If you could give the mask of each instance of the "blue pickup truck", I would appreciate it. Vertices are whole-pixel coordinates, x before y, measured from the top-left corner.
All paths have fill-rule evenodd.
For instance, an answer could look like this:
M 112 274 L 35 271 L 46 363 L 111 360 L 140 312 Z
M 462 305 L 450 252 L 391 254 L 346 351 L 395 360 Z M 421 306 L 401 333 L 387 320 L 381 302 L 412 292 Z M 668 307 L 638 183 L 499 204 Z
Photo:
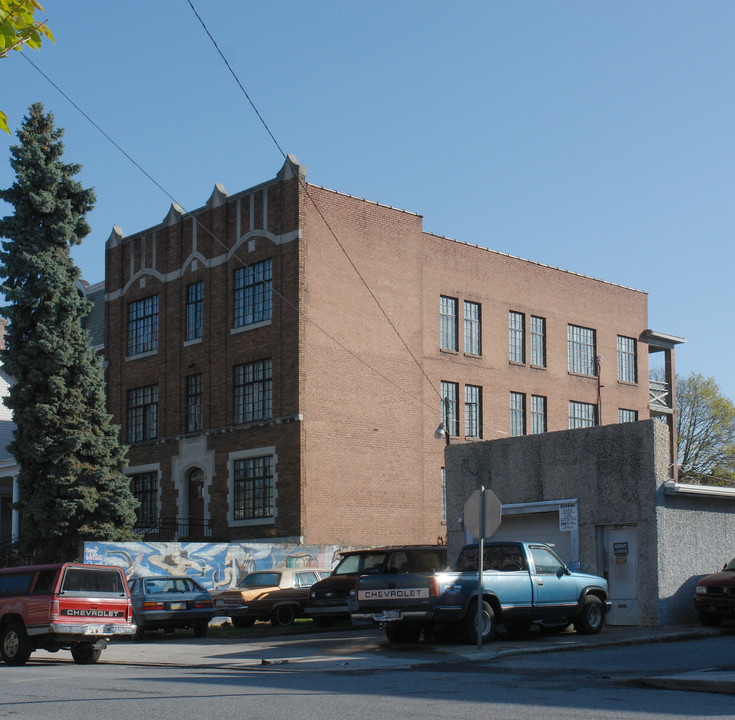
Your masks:
M 606 612 L 610 609 L 607 581 L 603 578 L 570 570 L 548 545 L 542 543 L 499 541 L 484 543 L 482 603 L 482 640 L 490 640 L 495 633 L 497 623 L 502 623 L 507 631 L 514 633 L 526 632 L 534 622 L 549 628 L 563 629 L 572 622 L 578 633 L 597 634 L 603 627 Z M 430 631 L 442 626 L 453 627 L 470 642 L 477 640 L 478 590 L 477 545 L 467 545 L 461 550 L 455 571 L 418 574 L 385 574 L 360 577 L 356 587 L 357 611 L 352 613 L 353 620 L 377 622 L 385 627 L 389 643 L 416 642 L 423 631 Z

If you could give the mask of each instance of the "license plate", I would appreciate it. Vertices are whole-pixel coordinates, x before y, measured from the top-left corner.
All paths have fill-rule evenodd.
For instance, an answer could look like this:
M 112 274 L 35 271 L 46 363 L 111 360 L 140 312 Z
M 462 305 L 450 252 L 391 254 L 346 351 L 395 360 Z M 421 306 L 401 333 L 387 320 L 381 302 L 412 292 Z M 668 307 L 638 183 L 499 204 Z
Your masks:
M 387 610 L 383 612 L 382 617 L 387 620 L 400 619 L 401 615 L 400 611 L 396 610 Z
M 170 603 L 170 609 L 173 610 L 182 610 L 186 609 L 186 603 L 184 602 L 173 602 L 175 603 Z

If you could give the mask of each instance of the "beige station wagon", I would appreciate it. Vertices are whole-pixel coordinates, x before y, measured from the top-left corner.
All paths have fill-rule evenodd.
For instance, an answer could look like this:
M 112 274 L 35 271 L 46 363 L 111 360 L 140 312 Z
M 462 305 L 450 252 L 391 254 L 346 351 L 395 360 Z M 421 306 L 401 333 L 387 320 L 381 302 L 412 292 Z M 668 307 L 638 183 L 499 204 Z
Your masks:
M 296 617 L 301 617 L 308 597 L 309 588 L 316 582 L 330 574 L 330 570 L 310 568 L 275 568 L 250 573 L 233 589 L 212 593 L 217 615 L 230 617 L 235 627 L 244 628 L 252 626 L 256 620 L 270 620 L 273 625 L 280 626 L 291 625 Z

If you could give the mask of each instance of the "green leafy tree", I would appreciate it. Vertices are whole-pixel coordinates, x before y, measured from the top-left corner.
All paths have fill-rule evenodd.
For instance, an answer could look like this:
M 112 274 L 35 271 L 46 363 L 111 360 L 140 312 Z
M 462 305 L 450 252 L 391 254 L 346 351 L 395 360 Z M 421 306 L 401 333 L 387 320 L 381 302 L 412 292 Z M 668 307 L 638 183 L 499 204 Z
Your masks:
M 79 540 L 121 540 L 127 538 L 135 521 L 136 500 L 132 496 L 127 478 L 122 474 L 126 449 L 119 444 L 118 431 L 106 409 L 103 370 L 82 322 L 92 305 L 75 287 L 81 275 L 71 258 L 70 249 L 90 232 L 85 216 L 93 208 L 95 193 L 74 179 L 81 166 L 62 162 L 62 130 L 54 127 L 53 118 L 39 103 L 32 105 L 17 135 L 21 144 L 11 147 L 11 164 L 17 176 L 12 187 L 0 191 L 0 198 L 14 207 L 14 214 L 0 219 L 0 237 L 5 238 L 0 253 L 2 288 L 9 305 L 3 309 L 10 321 L 0 359 L 14 380 L 7 403 L 12 410 L 16 428 L 10 449 L 19 465 L 20 548 L 32 551 L 36 559 L 46 561 L 76 558 Z
M 4 58 L 13 50 L 20 51 L 25 46 L 35 49 L 40 49 L 42 38 L 45 37 L 54 42 L 53 36 L 45 21 L 38 22 L 34 17 L 35 10 L 43 11 L 43 7 L 35 0 L 0 0 L 0 59 Z M 0 128 L 10 135 L 6 114 L 0 110 Z
M 735 479 L 735 406 L 732 401 L 722 394 L 715 380 L 695 372 L 683 378 L 677 377 L 677 413 L 679 479 L 683 482 L 730 485 Z

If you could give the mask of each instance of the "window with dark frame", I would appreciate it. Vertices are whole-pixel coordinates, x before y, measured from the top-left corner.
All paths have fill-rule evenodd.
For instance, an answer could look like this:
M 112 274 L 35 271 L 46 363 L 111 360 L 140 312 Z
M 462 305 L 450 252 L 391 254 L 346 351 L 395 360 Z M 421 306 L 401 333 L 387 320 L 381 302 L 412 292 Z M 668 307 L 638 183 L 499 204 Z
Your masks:
M 525 409 L 525 393 L 510 392 L 510 436 L 521 436 L 526 434 Z
M 444 350 L 457 351 L 458 347 L 457 312 L 458 300 L 455 298 L 440 296 L 440 348 Z
M 202 410 L 203 391 L 202 386 L 202 374 L 197 374 L 186 377 L 186 433 L 201 431 L 203 427 Z
M 547 398 L 543 396 L 533 395 L 531 397 L 531 434 L 540 434 L 546 432 L 547 428 L 546 410 L 547 402 Z
M 447 508 L 446 485 L 446 474 L 445 469 L 443 466 L 441 469 L 441 522 L 446 524 L 447 520 Z
M 509 311 L 509 362 L 525 363 L 525 317 L 523 313 Z
M 482 438 L 481 409 L 482 390 L 480 386 L 465 385 L 465 436 L 469 438 Z
M 203 300 L 204 296 L 203 283 L 204 282 L 200 281 L 187 286 L 186 308 L 187 314 L 186 340 L 191 340 L 201 338 L 203 334 Z
M 234 500 L 233 520 L 239 520 L 269 519 L 275 517 L 274 494 L 274 477 L 273 458 L 270 454 L 265 456 L 235 460 L 233 468 L 234 474 L 233 482 Z
M 530 316 L 530 343 L 531 365 L 538 367 L 546 367 L 546 351 L 545 338 L 546 322 L 545 318 L 537 316 Z
M 623 336 L 617 336 L 617 356 L 618 378 L 619 382 L 637 383 L 637 372 L 636 339 Z
M 569 429 L 592 427 L 597 425 L 597 408 L 596 404 L 573 401 L 569 401 Z
M 441 422 L 444 423 L 445 431 L 451 436 L 458 436 L 459 432 L 458 425 L 458 383 L 442 381 L 441 385 L 442 405 Z
M 596 345 L 595 330 L 570 324 L 568 327 L 568 370 L 572 373 L 596 376 Z
M 235 269 L 234 278 L 234 327 L 238 328 L 270 320 L 272 316 L 272 260 L 268 259 L 249 266 Z
M 157 421 L 158 417 L 158 389 L 156 384 L 144 387 L 128 390 L 127 417 L 127 437 L 129 444 L 157 438 L 158 433 Z
M 269 419 L 272 417 L 272 360 L 269 358 L 239 365 L 234 368 L 234 424 L 240 424 Z
M 481 355 L 481 308 L 480 304 L 475 302 L 464 301 L 464 352 L 468 354 L 477 355 Z
M 158 503 L 158 473 L 155 471 L 151 472 L 141 473 L 130 476 L 130 488 L 133 495 L 138 501 L 139 505 L 136 511 L 136 527 L 149 526 L 157 523 L 159 518 Z
M 128 346 L 127 351 L 128 357 L 157 350 L 159 335 L 159 299 L 157 295 L 129 303 L 128 310 Z
M 638 412 L 635 410 L 619 408 L 618 413 L 618 423 L 635 422 L 638 420 Z

